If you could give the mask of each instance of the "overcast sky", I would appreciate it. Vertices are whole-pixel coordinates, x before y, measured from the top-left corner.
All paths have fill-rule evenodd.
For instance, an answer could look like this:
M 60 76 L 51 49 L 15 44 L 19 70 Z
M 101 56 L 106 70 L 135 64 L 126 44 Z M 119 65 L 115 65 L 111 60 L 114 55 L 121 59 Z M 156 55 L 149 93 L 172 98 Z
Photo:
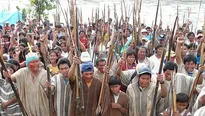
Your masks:
M 22 8 L 26 6 L 26 4 L 29 4 L 29 0 L 0 0 L 1 8 L 0 6 L 0 11 L 2 11 L 4 9 L 8 9 L 9 4 L 10 2 L 11 11 L 17 11 L 16 8 L 16 6 L 20 6 L 18 7 Z

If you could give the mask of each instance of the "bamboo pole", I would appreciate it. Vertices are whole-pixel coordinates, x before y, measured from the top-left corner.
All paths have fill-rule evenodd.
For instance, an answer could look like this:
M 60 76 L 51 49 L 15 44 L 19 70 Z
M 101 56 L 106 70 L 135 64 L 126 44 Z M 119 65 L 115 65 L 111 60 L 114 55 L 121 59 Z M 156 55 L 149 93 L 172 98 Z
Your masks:
M 156 13 L 155 18 L 154 29 L 152 39 L 152 53 L 153 55 L 153 51 L 155 46 L 155 41 L 156 27 L 157 22 L 158 12 L 160 0 L 158 0 Z

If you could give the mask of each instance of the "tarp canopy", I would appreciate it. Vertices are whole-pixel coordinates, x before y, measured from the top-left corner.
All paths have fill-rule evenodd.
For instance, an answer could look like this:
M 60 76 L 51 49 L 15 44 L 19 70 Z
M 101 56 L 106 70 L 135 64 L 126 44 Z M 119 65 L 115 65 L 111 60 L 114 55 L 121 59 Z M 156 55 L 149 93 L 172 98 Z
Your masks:
M 22 13 L 20 12 L 0 12 L 0 24 L 2 27 L 5 22 L 9 22 L 9 24 L 16 24 L 19 20 L 22 21 Z

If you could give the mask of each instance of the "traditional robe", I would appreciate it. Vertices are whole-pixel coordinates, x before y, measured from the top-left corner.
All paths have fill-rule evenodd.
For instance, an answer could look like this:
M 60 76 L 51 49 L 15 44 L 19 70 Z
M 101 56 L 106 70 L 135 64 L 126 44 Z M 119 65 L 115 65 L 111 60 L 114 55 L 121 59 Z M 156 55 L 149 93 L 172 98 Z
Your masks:
M 205 104 L 202 104 L 201 104 L 199 100 L 200 100 L 201 97 L 205 95 L 205 87 L 204 87 L 201 92 L 197 98 L 197 99 L 192 109 L 192 114 L 196 114 L 195 113 L 197 110 L 198 109 L 202 107 L 204 105 L 205 105 Z
M 198 70 L 196 69 L 195 68 L 191 74 L 190 74 L 186 71 L 185 66 L 182 62 L 181 64 L 178 64 L 178 71 L 176 72 L 181 73 L 183 73 L 194 78 L 197 76 Z
M 62 74 L 61 73 L 56 75 L 52 78 L 52 85 L 56 86 L 55 87 L 54 94 L 54 104 L 55 112 L 56 116 L 69 116 L 70 111 L 71 99 L 72 92 L 69 82 L 66 83 L 64 79 Z
M 84 105 L 84 109 L 82 109 L 80 113 L 76 107 L 76 91 L 75 87 L 76 89 L 75 83 L 71 83 L 73 84 L 72 87 L 73 87 L 72 90 L 73 91 L 72 94 L 72 100 L 71 105 L 70 116 L 96 116 L 96 111 L 101 90 L 101 87 L 102 83 L 99 79 L 95 78 L 94 77 L 91 83 L 90 87 L 88 87 L 85 81 L 82 81 L 83 87 L 83 91 Z M 107 102 L 104 102 L 106 97 L 101 97 L 103 98 L 102 103 L 105 103 Z M 104 90 L 104 91 L 108 91 L 110 89 L 106 87 Z M 107 111 L 108 107 L 108 105 L 107 108 L 102 107 L 103 109 L 103 110 Z M 83 102 L 82 99 L 81 100 L 80 98 L 81 102 Z M 78 92 L 81 94 L 81 91 Z M 103 115 L 101 116 L 105 116 L 107 115 Z M 104 96 L 106 95 L 104 94 L 103 94 Z M 102 105 L 105 106 L 106 106 L 106 105 Z M 106 89 L 108 90 L 105 90 Z
M 136 76 L 131 80 L 132 75 L 135 73 L 136 69 L 130 69 L 132 70 L 122 71 L 121 76 L 121 81 L 123 85 L 127 87 L 131 82 L 133 82 L 131 83 L 137 82 L 138 78 L 137 80 Z
M 18 70 L 18 71 L 11 75 L 11 78 L 16 80 L 16 84 L 17 84 L 19 95 L 23 105 L 26 111 L 29 116 L 49 116 L 49 108 L 47 95 L 45 91 L 43 86 L 45 83 L 47 79 L 47 72 L 43 69 L 41 67 L 37 76 L 34 76 L 28 67 L 26 67 Z
M 152 105 L 155 91 L 156 85 L 152 83 L 150 83 L 150 85 L 146 88 L 141 88 L 138 83 L 139 82 L 135 82 L 135 83 L 129 85 L 127 89 L 127 94 L 129 97 L 129 116 L 150 116 L 151 110 Z M 157 97 L 156 101 L 157 100 L 156 104 L 157 102 L 158 104 L 158 102 L 161 97 L 161 91 L 159 87 Z
M 193 115 L 195 116 L 205 116 L 205 106 L 202 107 L 196 111 L 197 112 Z
M 175 80 L 176 85 L 175 83 L 176 94 L 181 93 L 186 93 L 184 94 L 189 95 L 191 90 L 192 85 L 194 81 L 195 80 L 191 77 L 185 74 L 179 73 L 177 73 L 176 76 L 176 82 Z M 167 96 L 165 98 L 161 98 L 158 105 L 158 109 L 157 112 L 158 114 L 164 111 L 171 106 L 172 102 L 172 97 L 171 93 L 172 95 L 171 91 L 172 91 L 170 87 L 171 87 L 171 81 L 169 81 L 165 80 L 165 85 L 167 88 Z
M 119 94 L 118 98 L 116 102 L 115 101 L 114 95 L 111 93 L 110 95 L 111 103 L 117 103 L 119 104 L 124 108 L 128 110 L 128 105 L 129 101 L 128 103 L 129 99 L 127 95 L 126 93 L 125 95 L 125 93 L 121 91 Z M 116 109 L 112 108 L 111 104 L 109 106 L 109 115 L 106 116 L 124 116 L 129 114 L 122 114 L 119 109 Z

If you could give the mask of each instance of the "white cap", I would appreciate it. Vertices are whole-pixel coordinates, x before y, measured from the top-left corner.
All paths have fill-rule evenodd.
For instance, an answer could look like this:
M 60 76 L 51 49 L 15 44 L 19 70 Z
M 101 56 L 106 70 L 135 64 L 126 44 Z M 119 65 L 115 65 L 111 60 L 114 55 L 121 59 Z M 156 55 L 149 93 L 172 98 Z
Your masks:
M 91 59 L 90 54 L 86 51 L 84 52 L 82 52 L 81 55 L 81 61 L 83 62 L 87 62 L 91 61 Z
M 145 29 L 142 29 L 141 31 L 142 33 L 145 32 L 149 32 Z

